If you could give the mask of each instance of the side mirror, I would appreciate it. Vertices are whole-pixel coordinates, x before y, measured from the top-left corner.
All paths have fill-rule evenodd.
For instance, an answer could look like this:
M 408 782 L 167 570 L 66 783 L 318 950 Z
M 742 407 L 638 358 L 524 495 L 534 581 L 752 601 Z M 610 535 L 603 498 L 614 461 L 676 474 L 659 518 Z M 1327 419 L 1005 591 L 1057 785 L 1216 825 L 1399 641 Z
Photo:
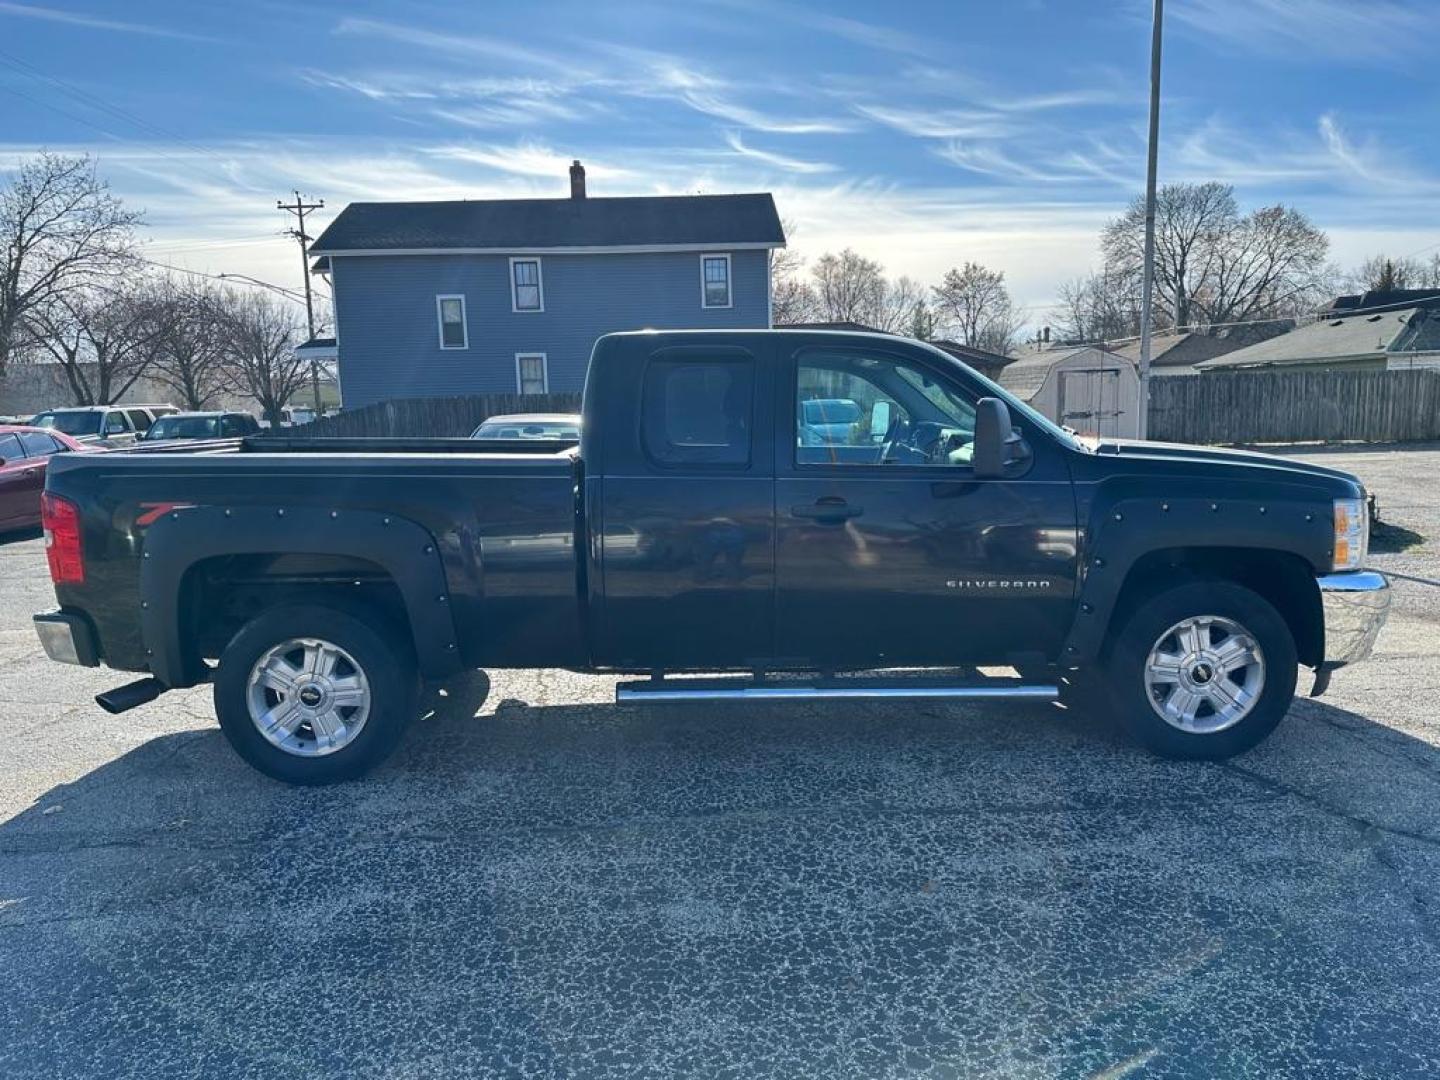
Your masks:
M 1008 407 L 999 398 L 987 397 L 976 402 L 975 435 L 972 453 L 972 466 L 976 477 L 995 478 L 1010 475 L 1030 460 L 1031 453 L 1022 436 L 1013 428 Z

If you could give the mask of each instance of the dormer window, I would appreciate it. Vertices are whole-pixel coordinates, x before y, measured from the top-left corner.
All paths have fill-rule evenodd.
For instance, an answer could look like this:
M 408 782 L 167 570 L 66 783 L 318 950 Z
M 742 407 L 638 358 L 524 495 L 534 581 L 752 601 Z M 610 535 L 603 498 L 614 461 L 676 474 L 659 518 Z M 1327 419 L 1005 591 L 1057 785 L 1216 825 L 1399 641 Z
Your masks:
M 540 262 L 538 258 L 512 258 L 510 262 L 512 293 L 512 312 L 543 312 L 543 289 Z

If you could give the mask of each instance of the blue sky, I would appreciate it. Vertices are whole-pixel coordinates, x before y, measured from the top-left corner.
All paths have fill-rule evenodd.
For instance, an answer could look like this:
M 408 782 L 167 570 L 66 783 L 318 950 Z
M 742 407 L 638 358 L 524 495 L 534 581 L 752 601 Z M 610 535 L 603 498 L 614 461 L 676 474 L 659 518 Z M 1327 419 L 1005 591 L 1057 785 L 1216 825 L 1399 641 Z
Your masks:
M 569 158 L 585 160 L 592 195 L 772 190 L 803 254 L 847 246 L 927 281 L 968 258 L 1001 268 L 1036 324 L 1062 282 L 1095 264 L 1097 231 L 1142 186 L 1150 5 L 1140 0 L 1015 0 L 999 3 L 602 2 L 598 3 L 200 3 L 0 0 L 0 165 L 41 148 L 93 151 L 117 192 L 146 210 L 151 257 L 195 268 L 248 273 L 295 286 L 299 262 L 273 201 L 294 187 L 327 200 L 327 213 L 358 200 L 564 194 Z M 1348 265 L 1377 250 L 1401 255 L 1440 244 L 1440 83 L 1429 60 L 1433 23 L 1424 4 L 1369 0 L 1170 0 L 1167 10 L 1161 179 L 1232 181 L 1244 205 L 1283 201 L 1301 208 L 1331 233 L 1335 260 Z

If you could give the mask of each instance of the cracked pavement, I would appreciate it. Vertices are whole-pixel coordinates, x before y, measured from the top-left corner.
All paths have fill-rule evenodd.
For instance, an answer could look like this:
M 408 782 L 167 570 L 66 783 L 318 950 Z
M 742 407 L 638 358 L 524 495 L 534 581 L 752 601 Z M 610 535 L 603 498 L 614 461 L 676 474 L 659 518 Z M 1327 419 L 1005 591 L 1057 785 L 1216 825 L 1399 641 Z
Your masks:
M 395 758 L 366 782 L 323 790 L 287 789 L 248 770 L 218 735 L 206 689 L 174 693 L 119 718 L 102 713 L 89 698 L 128 677 L 45 662 L 28 620 L 52 601 L 38 539 L 0 544 L 0 1072 L 5 1077 L 589 1076 L 1395 1077 L 1440 1075 L 1440 722 L 1440 447 L 1305 452 L 1358 474 L 1379 494 L 1383 518 L 1426 536 L 1425 544 L 1371 562 L 1397 575 L 1394 611 L 1371 662 L 1338 674 L 1324 700 L 1299 702 L 1272 740 L 1229 764 L 1177 764 L 1146 757 L 1099 724 L 1049 706 L 823 705 L 616 708 L 609 679 L 558 672 L 496 672 L 455 681 L 411 729 Z

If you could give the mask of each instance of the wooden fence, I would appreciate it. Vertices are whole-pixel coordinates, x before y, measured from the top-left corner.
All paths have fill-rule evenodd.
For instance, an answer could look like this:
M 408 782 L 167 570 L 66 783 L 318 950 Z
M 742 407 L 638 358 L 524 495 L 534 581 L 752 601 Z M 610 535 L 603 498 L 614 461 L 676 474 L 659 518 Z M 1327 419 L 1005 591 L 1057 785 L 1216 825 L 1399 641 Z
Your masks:
M 581 397 L 580 393 L 552 393 L 538 395 L 498 394 L 442 398 L 396 399 L 346 411 L 275 433 L 291 437 L 468 437 L 481 421 L 495 415 L 522 413 L 576 413 L 580 411 Z
M 1400 371 L 1348 372 L 1336 370 L 1214 373 L 1190 376 L 1159 376 L 1152 378 L 1150 436 L 1154 440 L 1190 443 L 1275 443 L 1325 441 L 1389 442 L 1440 439 L 1440 371 L 1419 369 Z

